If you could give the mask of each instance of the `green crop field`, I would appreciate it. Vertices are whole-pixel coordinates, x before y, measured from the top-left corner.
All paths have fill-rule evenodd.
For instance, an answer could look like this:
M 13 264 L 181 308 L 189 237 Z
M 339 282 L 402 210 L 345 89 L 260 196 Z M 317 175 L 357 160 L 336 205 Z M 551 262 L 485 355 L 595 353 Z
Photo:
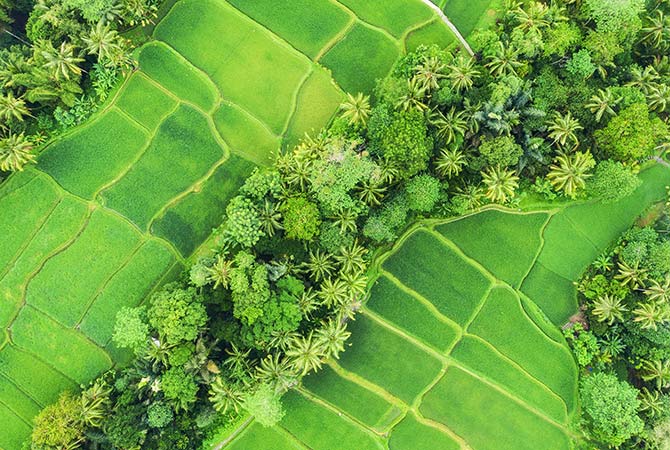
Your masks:
M 118 308 L 139 305 L 157 286 L 175 274 L 221 222 L 225 206 L 254 167 L 268 165 L 280 148 L 295 144 L 307 132 L 319 131 L 333 117 L 346 91 L 371 91 L 376 78 L 384 77 L 401 53 L 422 43 L 446 44 L 457 41 L 445 24 L 419 0 L 396 2 L 386 10 L 358 1 L 291 2 L 289 7 L 274 1 L 178 0 L 153 30 L 153 39 L 135 52 L 139 66 L 94 117 L 48 144 L 41 154 L 37 166 L 14 174 L 0 188 L 0 233 L 13 238 L 0 247 L 0 326 L 0 424 L 12 431 L 0 434 L 0 449 L 17 450 L 30 431 L 32 417 L 42 407 L 54 401 L 62 390 L 75 388 L 128 356 L 109 344 Z M 281 439 L 254 428 L 245 433 L 260 441 Z M 354 422 L 347 421 L 340 427 L 357 433 Z M 361 448 L 365 448 L 369 433 L 360 434 Z M 359 70 L 363 62 L 370 70 Z
M 654 166 L 642 172 L 643 185 L 630 197 L 616 204 L 576 203 L 546 211 L 522 212 L 493 208 L 451 221 L 428 221 L 411 229 L 389 252 L 377 258 L 378 276 L 359 315 L 350 325 L 351 345 L 337 362 L 331 361 L 322 371 L 308 377 L 286 397 L 287 416 L 271 430 L 290 448 L 328 448 L 329 443 L 313 437 L 326 428 L 331 431 L 319 436 L 352 435 L 352 448 L 425 449 L 570 449 L 573 438 L 571 428 L 577 409 L 577 366 L 558 328 L 575 310 L 575 288 L 573 283 L 596 254 L 604 250 L 610 241 L 591 242 L 588 223 L 597 223 L 612 239 L 629 226 L 646 207 L 663 198 L 670 175 L 662 166 Z M 238 435 L 227 448 L 275 448 L 271 446 L 250 447 L 258 438 L 258 426 L 253 425 Z M 559 251 L 572 244 L 580 251 Z M 346 441 L 329 448 L 350 448 Z M 565 272 L 563 276 L 546 266 Z

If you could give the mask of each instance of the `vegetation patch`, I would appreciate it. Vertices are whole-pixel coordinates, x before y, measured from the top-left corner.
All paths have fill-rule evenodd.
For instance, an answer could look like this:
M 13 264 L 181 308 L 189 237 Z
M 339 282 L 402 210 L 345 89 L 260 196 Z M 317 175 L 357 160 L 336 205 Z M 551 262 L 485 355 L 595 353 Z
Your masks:
M 386 30 L 397 38 L 401 38 L 408 29 L 415 26 L 420 23 L 430 20 L 434 16 L 434 12 L 426 5 L 419 1 L 391 0 L 338 0 L 338 2 L 350 9 L 364 22 L 371 25 L 382 28 Z
M 288 433 L 272 428 L 265 427 L 257 423 L 252 423 L 243 433 L 226 448 L 233 450 L 246 450 L 250 448 L 259 449 L 271 448 L 274 450 L 303 450 L 304 447 L 286 435 Z
M 468 37 L 476 28 L 477 30 L 481 23 L 483 29 L 489 24 L 493 22 L 496 12 L 493 8 L 495 0 L 447 0 L 443 9 L 445 13 L 456 26 L 463 36 Z
M 121 109 L 152 132 L 156 129 L 164 117 L 168 115 L 177 105 L 177 101 L 172 97 L 159 88 L 147 78 L 139 74 L 134 74 L 128 81 L 125 86 L 115 105 Z
M 462 448 L 452 437 L 434 427 L 425 425 L 418 421 L 413 414 L 407 414 L 404 419 L 393 428 L 393 432 L 389 441 L 389 448 L 395 450 L 458 450 Z
M 409 52 L 415 51 L 420 45 L 427 45 L 431 42 L 446 48 L 458 43 L 458 39 L 443 21 L 441 18 L 437 18 L 432 21 L 420 27 L 409 32 L 405 40 L 405 49 Z

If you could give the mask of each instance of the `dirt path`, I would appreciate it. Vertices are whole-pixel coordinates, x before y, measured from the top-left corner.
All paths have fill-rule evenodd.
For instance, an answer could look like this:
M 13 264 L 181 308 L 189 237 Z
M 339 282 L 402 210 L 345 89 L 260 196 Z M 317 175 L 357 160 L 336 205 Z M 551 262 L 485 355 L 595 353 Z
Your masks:
M 457 28 L 444 13 L 440 8 L 429 0 L 420 0 L 425 4 L 435 11 L 436 13 L 442 20 L 452 31 L 458 39 L 462 45 L 471 56 L 474 56 L 474 53 L 468 43 Z

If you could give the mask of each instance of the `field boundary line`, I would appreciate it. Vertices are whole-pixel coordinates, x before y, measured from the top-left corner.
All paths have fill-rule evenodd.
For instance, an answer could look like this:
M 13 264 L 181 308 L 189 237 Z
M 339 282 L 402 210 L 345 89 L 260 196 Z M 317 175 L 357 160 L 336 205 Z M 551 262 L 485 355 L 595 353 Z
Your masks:
M 343 4 L 338 0 L 330 0 L 330 2 L 337 5 L 344 11 L 356 18 L 361 25 L 385 35 L 387 37 L 396 43 L 397 47 L 405 47 L 401 44 L 400 40 L 403 36 L 397 37 L 384 27 L 373 24 L 363 19 L 353 10 L 347 6 Z
M 314 72 L 314 65 L 310 65 L 307 71 L 300 80 L 298 84 L 294 90 L 291 100 L 291 106 L 286 120 L 280 136 L 284 139 L 289 130 L 289 129 L 297 110 L 300 93 L 306 84 L 308 80 Z
M 26 166 L 23 171 L 13 172 L 3 180 L 0 184 L 0 201 L 11 195 L 15 192 L 21 189 L 32 181 L 38 176 L 37 172 L 36 167 L 32 166 Z M 12 189 L 13 190 L 6 191 L 8 185 L 10 180 L 19 176 L 22 176 L 26 178 L 31 177 L 26 181 L 18 186 Z
M 273 428 L 286 437 L 290 440 L 297 446 L 305 450 L 315 450 L 311 447 L 310 447 L 299 439 L 292 433 L 287 429 L 279 424 L 278 424 Z
M 317 64 L 323 57 L 326 54 L 334 47 L 345 38 L 354 26 L 358 21 L 358 18 L 356 16 L 349 14 L 350 18 L 346 25 L 327 42 L 324 45 L 315 56 L 313 60 Z M 331 75 L 331 79 L 333 78 Z
M 564 215 L 565 218 L 579 235 L 581 235 L 587 242 L 593 246 L 596 251 L 600 254 L 602 251 L 598 245 L 592 241 L 590 237 L 584 232 L 582 230 L 568 215 Z
M 332 360 L 326 363 L 337 375 L 344 379 L 352 382 L 364 389 L 374 393 L 386 400 L 387 402 L 401 410 L 404 414 L 411 406 L 382 387 L 360 375 L 344 368 L 336 361 Z
M 114 111 L 118 113 L 127 120 L 128 120 L 143 131 L 149 136 L 153 134 L 151 130 L 145 125 L 133 117 L 126 111 L 120 107 L 115 103 L 110 107 L 110 111 Z
M 466 40 L 455 25 L 451 21 L 442 9 L 433 3 L 429 0 L 421 0 L 425 5 L 432 9 L 443 22 L 450 28 L 452 32 L 457 38 L 468 53 L 472 57 L 474 56 L 474 52 Z
M 411 34 L 425 27 L 438 22 L 442 22 L 440 18 L 434 15 L 434 16 L 430 18 L 425 21 L 414 25 L 407 28 L 403 33 L 400 38 L 403 48 L 405 53 L 408 53 L 407 40 Z
M 472 314 L 464 325 L 463 329 L 463 333 L 467 334 L 470 326 L 474 322 L 486 303 L 493 289 L 501 285 L 495 284 L 491 284 L 488 288 L 483 295 L 478 304 L 473 310 Z
M 311 402 L 338 415 L 338 416 L 351 423 L 362 431 L 376 439 L 383 439 L 384 437 L 383 433 L 374 430 L 366 424 L 364 423 L 347 412 L 341 409 L 324 399 L 303 387 L 296 387 L 294 390 Z
M 236 428 L 222 441 L 213 446 L 212 450 L 219 450 L 223 448 L 234 440 L 245 431 L 248 426 L 253 422 L 254 418 L 253 416 L 250 416 L 245 419 L 246 420 Z
M 547 211 L 548 216 L 541 228 L 539 233 L 540 241 L 540 245 L 535 255 L 531 264 L 526 272 L 519 282 L 517 286 L 512 286 L 517 290 L 519 290 L 538 262 L 538 260 L 544 249 L 545 243 L 546 242 L 544 234 L 551 220 L 557 212 L 555 211 L 553 212 Z
M 0 398 L 0 406 L 4 406 L 7 410 L 22 422 L 28 426 L 31 430 L 33 429 L 34 425 L 27 420 L 13 408 L 11 407 Z
M 412 410 L 411 412 L 414 416 L 417 421 L 423 425 L 436 430 L 442 433 L 451 437 L 454 436 L 458 437 L 457 442 L 462 449 L 467 450 L 472 450 L 472 448 L 465 439 L 456 434 L 450 427 L 443 423 L 433 419 L 425 417 L 419 410 Z
M 559 400 L 564 407 L 566 415 L 566 421 L 569 414 L 567 404 L 561 396 L 540 380 L 530 373 L 519 363 L 501 352 L 492 344 L 483 338 L 475 334 L 467 333 L 466 336 L 477 340 L 491 350 L 501 359 L 508 362 L 516 369 L 528 378 L 532 382 L 542 389 L 551 396 Z M 461 362 L 459 361 L 461 365 L 468 366 L 467 363 Z M 476 371 L 476 368 L 471 370 Z M 484 373 L 482 376 L 486 376 Z
M 44 408 L 46 405 L 42 404 L 42 402 L 38 401 L 32 394 L 28 392 L 21 386 L 17 384 L 15 380 L 6 373 L 0 369 L 0 376 L 13 386 L 24 395 L 31 401 L 40 408 Z M 0 401 L 1 403 L 1 398 Z
M 379 276 L 375 279 L 377 280 L 382 277 L 384 277 L 390 281 L 394 286 L 416 300 L 429 310 L 430 313 L 439 321 L 456 328 L 457 334 L 462 335 L 463 331 L 463 327 L 452 319 L 440 312 L 434 304 L 413 289 L 407 286 L 392 273 L 383 268 L 379 269 Z M 366 304 L 362 307 L 367 310 L 368 308 Z

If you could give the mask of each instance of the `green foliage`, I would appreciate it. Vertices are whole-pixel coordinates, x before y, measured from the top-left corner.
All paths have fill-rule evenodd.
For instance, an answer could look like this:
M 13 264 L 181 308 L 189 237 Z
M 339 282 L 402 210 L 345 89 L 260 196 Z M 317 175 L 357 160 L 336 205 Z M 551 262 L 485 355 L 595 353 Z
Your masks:
M 566 70 L 575 77 L 582 80 L 590 77 L 596 71 L 596 66 L 594 65 L 589 51 L 585 49 L 582 49 L 573 54 L 571 58 L 566 65 Z
M 171 408 L 167 405 L 161 402 L 157 402 L 149 405 L 147 409 L 147 421 L 150 426 L 156 428 L 162 428 L 168 425 L 173 419 L 174 415 Z
M 409 210 L 419 212 L 426 213 L 433 210 L 441 195 L 441 184 L 438 179 L 426 174 L 422 174 L 412 178 L 405 184 L 405 196 Z
M 64 392 L 60 396 L 57 402 L 44 408 L 34 420 L 34 427 L 32 435 L 33 450 L 64 448 L 75 448 L 84 439 L 84 428 L 81 418 L 82 408 L 78 398 L 68 392 Z
M 523 149 L 515 141 L 511 136 L 502 136 L 489 139 L 483 139 L 478 149 L 487 166 L 492 166 L 509 167 L 517 164 L 521 155 L 523 154 Z
M 146 345 L 149 335 L 149 327 L 145 321 L 144 308 L 134 308 L 122 307 L 116 315 L 116 321 L 112 338 L 115 344 L 121 348 L 128 348 L 137 353 Z
M 224 224 L 224 234 L 242 247 L 250 247 L 257 243 L 260 238 L 266 234 L 262 229 L 262 223 L 257 209 L 251 200 L 243 196 L 237 196 L 230 201 L 226 208 L 226 214 L 227 218 Z
M 640 434 L 645 424 L 638 415 L 639 403 L 637 390 L 625 381 L 619 381 L 616 376 L 600 372 L 584 378 L 581 383 L 580 390 L 583 418 L 593 438 L 610 446 L 619 446 L 633 436 Z
M 245 399 L 242 406 L 255 418 L 255 420 L 265 427 L 271 427 L 279 423 L 284 416 L 285 412 L 280 401 L 280 397 L 270 385 L 266 384 L 261 384 L 253 393 L 248 395 Z
M 363 230 L 363 234 L 374 241 L 381 243 L 393 241 L 402 227 L 407 223 L 407 218 L 409 210 L 408 202 L 405 196 L 400 195 L 389 201 L 378 212 L 371 215 L 366 222 Z
M 593 19 L 596 23 L 598 32 L 616 34 L 619 38 L 621 42 L 625 42 L 635 36 L 640 29 L 642 24 L 640 17 L 641 12 L 644 10 L 645 4 L 644 0 L 618 0 L 614 1 L 606 0 L 585 0 L 584 4 L 584 8 L 589 18 Z
M 174 367 L 167 370 L 161 377 L 160 382 L 161 387 L 166 399 L 170 401 L 176 410 L 182 409 L 187 411 L 195 401 L 198 390 L 198 386 L 193 375 L 185 372 L 182 367 Z
M 580 367 L 584 368 L 590 365 L 594 359 L 599 353 L 599 348 L 597 339 L 595 335 L 589 331 L 586 331 L 581 324 L 578 323 L 573 326 L 563 331 L 564 336 L 569 344 L 575 356 Z
M 304 196 L 299 196 L 288 199 L 281 207 L 283 217 L 283 223 L 284 229 L 288 238 L 308 241 L 313 239 L 318 233 L 321 222 L 321 217 L 317 205 L 310 201 Z
M 176 345 L 183 342 L 194 341 L 203 330 L 208 320 L 207 313 L 202 302 L 202 298 L 194 288 L 177 288 L 173 286 L 154 294 L 150 300 L 150 305 L 147 312 L 149 323 L 158 333 L 160 339 L 169 345 Z
M 587 188 L 590 195 L 600 198 L 604 203 L 615 202 L 628 196 L 633 193 L 641 183 L 638 177 L 628 168 L 619 162 L 609 160 L 605 160 L 598 163 L 594 174 L 587 184 Z

